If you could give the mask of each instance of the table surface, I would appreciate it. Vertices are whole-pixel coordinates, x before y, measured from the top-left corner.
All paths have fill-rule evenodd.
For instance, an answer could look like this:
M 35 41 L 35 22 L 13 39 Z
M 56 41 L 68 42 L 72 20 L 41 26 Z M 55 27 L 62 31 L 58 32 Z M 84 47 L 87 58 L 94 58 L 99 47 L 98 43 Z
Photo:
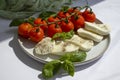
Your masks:
M 101 20 L 102 22 L 110 25 L 111 27 L 111 34 L 110 32 L 111 38 L 111 42 L 109 47 L 102 57 L 98 60 L 93 62 L 86 65 L 80 66 L 75 68 L 75 73 L 74 77 L 72 77 L 68 75 L 61 75 L 59 74 L 52 78 L 51 80 L 120 80 L 120 53 L 119 49 L 120 47 L 120 23 L 120 8 L 119 10 L 120 4 L 120 0 L 88 0 L 93 10 L 96 14 L 97 18 Z M 41 75 L 41 71 L 43 66 L 43 64 L 34 60 L 24 53 L 23 51 L 18 44 L 17 40 L 15 36 L 17 35 L 17 28 L 10 28 L 9 26 L 10 20 L 7 20 L 0 18 L 0 59 L 0 80 L 43 80 Z M 84 0 L 74 0 L 73 6 L 85 5 L 84 4 Z

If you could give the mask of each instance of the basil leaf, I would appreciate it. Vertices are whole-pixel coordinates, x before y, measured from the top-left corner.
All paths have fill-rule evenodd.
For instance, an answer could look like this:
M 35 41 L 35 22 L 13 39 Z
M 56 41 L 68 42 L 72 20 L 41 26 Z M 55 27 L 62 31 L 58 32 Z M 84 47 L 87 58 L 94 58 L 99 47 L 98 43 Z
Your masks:
M 22 23 L 26 21 L 23 19 L 13 19 L 9 26 L 11 27 L 14 26 L 18 26 Z
M 42 76 L 46 79 L 53 77 L 53 73 L 52 69 L 48 68 L 47 70 L 45 67 L 42 71 Z
M 53 73 L 54 75 L 58 72 L 61 67 L 61 63 L 60 60 L 55 60 L 51 62 L 54 68 L 53 69 Z
M 46 12 L 41 12 L 43 13 L 39 14 L 39 17 L 45 20 L 46 19 L 52 15 L 56 15 L 56 12 L 48 11 L 44 11 Z
M 73 34 L 74 36 L 74 31 L 72 30 L 68 32 L 57 33 L 51 38 L 54 39 L 58 39 L 58 38 L 63 40 L 72 38 Z
M 46 64 L 44 66 L 42 70 L 42 73 L 43 77 L 47 79 L 53 77 L 59 70 L 61 66 L 61 62 L 59 60 L 55 60 L 50 62 L 49 62 Z
M 31 17 L 26 20 L 24 21 L 29 23 L 33 25 L 34 25 L 34 22 L 35 18 L 33 17 Z
M 79 52 L 78 50 L 78 52 L 71 54 L 70 61 L 75 62 L 81 62 L 85 60 L 87 55 L 86 56 L 86 52 Z
M 61 61 L 70 60 L 71 56 L 72 53 L 70 52 L 65 53 L 64 56 L 63 54 L 59 60 Z
M 35 18 L 33 17 L 31 17 L 27 19 L 16 19 L 12 20 L 12 21 L 9 26 L 11 27 L 14 26 L 18 26 L 23 23 L 26 22 L 30 23 L 30 24 L 34 25 L 34 22 Z
M 74 31 L 72 30 L 68 32 L 67 32 L 65 36 L 67 40 L 68 39 L 69 39 L 73 37 L 74 33 Z
M 75 51 L 73 52 L 68 52 L 64 54 L 66 55 L 63 55 L 60 59 L 61 61 L 68 60 L 74 62 L 81 62 L 85 60 L 87 55 L 86 52 Z
M 69 75 L 74 76 L 74 66 L 72 62 L 68 60 L 66 60 L 64 61 L 62 66 L 64 70 L 68 72 Z

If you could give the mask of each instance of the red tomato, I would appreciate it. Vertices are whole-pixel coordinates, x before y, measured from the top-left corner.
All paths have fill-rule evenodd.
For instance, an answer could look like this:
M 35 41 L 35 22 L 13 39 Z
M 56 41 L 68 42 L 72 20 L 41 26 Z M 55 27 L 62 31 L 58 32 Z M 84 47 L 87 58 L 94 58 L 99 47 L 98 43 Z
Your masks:
M 31 24 L 27 23 L 21 23 L 23 24 L 19 25 L 18 30 L 18 34 L 21 36 L 25 38 L 29 38 L 29 32 L 33 26 Z
M 30 39 L 31 40 L 35 42 L 38 42 L 42 40 L 44 36 L 44 32 L 43 31 L 40 27 L 33 27 L 30 31 L 29 33 Z
M 36 26 L 42 25 L 44 26 L 39 26 L 45 31 L 48 27 L 46 21 L 41 19 L 42 18 L 37 18 L 34 20 L 34 24 L 38 25 Z
M 51 16 L 48 18 L 48 22 L 52 22 L 59 21 L 59 18 Z
M 70 14 L 66 12 L 60 11 L 58 14 L 58 16 L 61 20 L 61 18 L 65 18 L 69 16 L 70 16 Z
M 80 28 L 83 28 L 84 26 L 85 21 L 83 17 L 84 16 L 79 15 L 75 15 L 71 17 L 71 21 L 72 21 L 74 25 L 74 29 L 76 30 Z
M 48 19 L 48 22 L 56 22 L 56 23 L 60 24 L 60 19 L 57 17 L 50 16 Z
M 96 15 L 92 12 L 89 11 L 91 10 L 85 10 L 82 15 L 83 15 L 84 19 L 89 22 L 95 22 L 96 18 Z
M 61 25 L 55 24 L 50 24 L 48 27 L 48 35 L 49 37 L 53 37 L 53 35 L 57 33 L 61 33 L 62 31 L 61 27 L 59 26 Z
M 65 21 L 62 21 L 61 23 L 61 27 L 63 32 L 68 32 L 74 29 L 74 24 L 69 20 Z
M 75 13 L 79 15 L 83 14 L 80 12 L 81 11 L 76 8 L 70 8 L 67 12 L 71 14 L 71 13 Z

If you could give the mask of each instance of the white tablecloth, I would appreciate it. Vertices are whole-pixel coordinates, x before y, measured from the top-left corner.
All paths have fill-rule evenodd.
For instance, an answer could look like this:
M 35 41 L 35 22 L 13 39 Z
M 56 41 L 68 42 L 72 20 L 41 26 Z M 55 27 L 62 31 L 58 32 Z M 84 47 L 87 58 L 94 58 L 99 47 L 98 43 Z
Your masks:
M 96 14 L 97 18 L 101 20 L 104 23 L 106 23 L 110 25 L 111 27 L 111 42 L 109 47 L 105 53 L 102 58 L 97 61 L 91 63 L 83 66 L 76 67 L 74 77 L 72 77 L 68 75 L 59 75 L 59 74 L 52 78 L 51 80 L 120 80 L 120 39 L 120 0 L 89 0 L 89 4 L 90 4 L 93 10 Z M 41 75 L 41 71 L 43 66 L 44 65 L 34 60 L 25 54 L 19 46 L 15 36 L 17 35 L 17 28 L 11 28 L 8 26 L 10 22 L 10 20 L 7 20 L 0 18 L 0 80 L 42 80 Z M 75 0 L 73 6 L 77 5 L 81 5 L 85 2 L 83 1 Z

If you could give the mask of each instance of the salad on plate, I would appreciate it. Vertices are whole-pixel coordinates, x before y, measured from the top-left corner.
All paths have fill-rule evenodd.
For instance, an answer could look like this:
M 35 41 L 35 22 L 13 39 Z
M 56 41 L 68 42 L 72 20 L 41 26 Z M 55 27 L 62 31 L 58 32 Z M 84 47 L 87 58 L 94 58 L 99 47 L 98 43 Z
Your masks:
M 69 75 L 73 76 L 74 74 L 74 63 L 77 62 L 82 62 L 86 61 L 87 55 L 88 57 L 88 52 L 92 50 L 97 44 L 102 42 L 106 37 L 107 36 L 109 36 L 110 30 L 110 29 L 109 25 L 102 23 L 96 23 L 96 21 L 97 19 L 95 14 L 89 6 L 78 7 L 73 7 L 63 6 L 60 11 L 56 12 L 50 11 L 46 11 L 40 14 L 39 17 L 32 17 L 24 19 L 15 19 L 11 22 L 10 26 L 18 26 L 18 36 L 22 37 L 22 38 L 35 43 L 35 45 L 32 50 L 33 56 L 38 58 L 49 55 L 56 55 L 60 57 L 57 59 L 52 59 L 47 62 L 43 68 L 42 73 L 43 77 L 46 78 L 50 78 L 54 76 L 62 67 Z

